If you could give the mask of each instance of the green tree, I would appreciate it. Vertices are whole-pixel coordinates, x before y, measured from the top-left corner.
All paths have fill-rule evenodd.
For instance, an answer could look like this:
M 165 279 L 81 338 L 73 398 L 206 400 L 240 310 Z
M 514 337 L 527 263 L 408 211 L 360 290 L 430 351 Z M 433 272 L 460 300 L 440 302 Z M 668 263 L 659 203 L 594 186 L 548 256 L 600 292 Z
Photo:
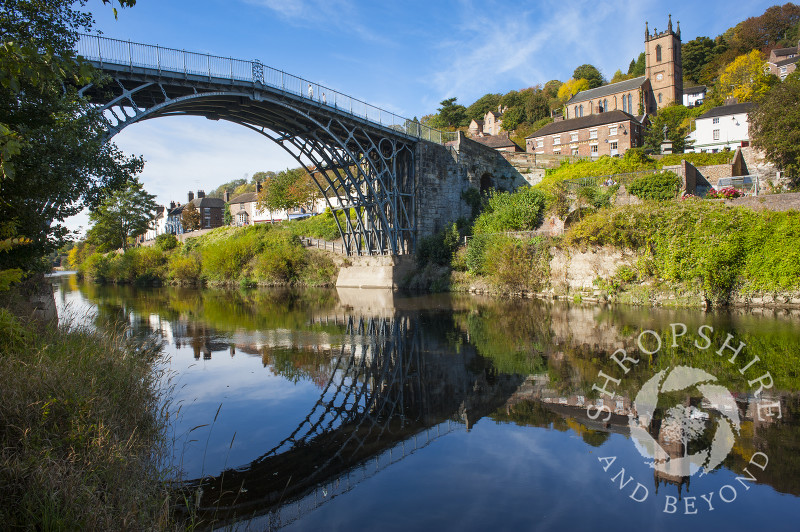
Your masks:
M 189 202 L 184 207 L 181 214 L 181 223 L 185 232 L 191 232 L 200 229 L 201 221 L 199 212 L 193 202 Z
M 673 152 L 683 152 L 685 148 L 685 138 L 689 131 L 689 117 L 693 115 L 691 110 L 676 102 L 673 103 L 659 111 L 652 119 L 650 128 L 647 131 L 644 142 L 646 148 L 650 149 L 657 153 L 660 153 L 661 145 L 664 140 L 664 128 L 667 127 L 667 137 L 673 144 Z
M 128 181 L 125 187 L 115 192 L 107 198 L 95 209 L 91 211 L 89 217 L 93 225 L 87 232 L 87 241 L 97 246 L 99 251 L 109 251 L 117 249 L 127 249 L 129 239 L 144 233 L 151 224 L 158 206 L 154 200 L 155 196 L 146 192 L 138 180 Z
M 584 79 L 588 81 L 589 89 L 599 87 L 605 84 L 605 81 L 602 75 L 598 69 L 592 65 L 588 64 L 583 64 L 576 68 L 573 73 L 573 78 L 577 80 Z
M 558 80 L 549 80 L 544 86 L 542 90 L 545 95 L 550 99 L 557 98 L 559 89 L 563 83 Z
M 76 89 L 89 83 L 101 84 L 102 76 L 85 62 L 78 61 L 73 52 L 79 33 L 91 31 L 92 16 L 79 10 L 87 2 L 68 0 L 5 0 L 0 11 L 0 150 L 0 219 L 10 223 L 9 233 L 31 243 L 15 247 L 0 255 L 0 269 L 7 267 L 31 270 L 41 264 L 40 259 L 61 246 L 69 234 L 62 221 L 87 207 L 96 209 L 107 194 L 124 186 L 143 166 L 141 158 L 127 158 L 112 144 L 104 144 L 100 137 L 105 128 L 105 120 Z M 129 6 L 135 2 L 122 0 L 118 5 Z
M 278 173 L 272 178 L 266 181 L 259 196 L 259 207 L 270 211 L 281 210 L 287 210 L 300 207 L 308 206 L 320 197 L 319 190 L 309 173 L 303 168 L 296 168 L 283 171 Z
M 542 119 L 548 117 L 550 109 L 548 96 L 544 92 L 543 90 L 535 90 L 527 98 L 525 102 L 525 114 L 527 122 L 532 123 Z
M 448 128 L 455 128 L 464 126 L 469 123 L 466 112 L 466 108 L 462 105 L 456 104 L 457 98 L 453 97 L 440 102 L 441 107 L 438 110 L 438 114 L 432 121 L 433 127 Z
M 638 57 L 632 70 L 630 68 L 628 73 L 632 75 L 632 77 L 637 77 L 645 75 L 646 65 L 646 59 L 643 51 Z
M 232 216 L 230 209 L 230 204 L 226 203 L 225 206 L 223 215 L 223 219 L 224 225 L 231 225 L 232 221 L 233 221 Z
M 500 102 L 502 95 L 499 94 L 487 93 L 472 104 L 466 109 L 467 118 L 471 120 L 483 120 L 488 111 L 496 111 Z
M 791 177 L 794 185 L 800 184 L 800 105 L 800 74 L 792 73 L 783 82 L 775 85 L 757 104 L 755 108 L 750 114 L 750 135 L 754 146 L 764 151 L 767 158 Z
M 701 36 L 682 44 L 681 53 L 684 78 L 694 83 L 699 84 L 701 79 L 701 74 L 704 67 L 714 59 L 715 44 L 713 40 L 705 36 Z
M 521 107 L 513 107 L 504 113 L 502 121 L 502 129 L 506 131 L 514 131 L 525 119 L 525 110 Z

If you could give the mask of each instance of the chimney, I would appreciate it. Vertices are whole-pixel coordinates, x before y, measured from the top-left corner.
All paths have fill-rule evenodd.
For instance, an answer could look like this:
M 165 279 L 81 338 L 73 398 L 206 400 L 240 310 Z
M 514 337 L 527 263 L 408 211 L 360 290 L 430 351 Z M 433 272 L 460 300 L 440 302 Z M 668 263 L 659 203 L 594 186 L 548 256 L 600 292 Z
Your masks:
M 730 97 L 726 99 L 724 104 L 725 106 L 734 105 L 738 103 L 738 99 L 734 97 Z
M 205 196 L 205 192 L 202 190 L 198 190 L 197 193 L 197 198 L 200 199 L 204 198 Z
M 176 203 L 173 201 L 171 201 L 170 204 L 170 210 L 172 210 L 176 208 Z
M 262 186 L 260 181 L 256 181 L 256 193 L 258 194 L 261 192 Z
M 194 198 L 194 193 L 193 191 L 189 191 L 188 194 L 188 202 L 192 202 Z
M 223 199 L 225 203 L 229 203 L 230 199 L 230 192 L 227 190 L 225 190 L 223 195 Z

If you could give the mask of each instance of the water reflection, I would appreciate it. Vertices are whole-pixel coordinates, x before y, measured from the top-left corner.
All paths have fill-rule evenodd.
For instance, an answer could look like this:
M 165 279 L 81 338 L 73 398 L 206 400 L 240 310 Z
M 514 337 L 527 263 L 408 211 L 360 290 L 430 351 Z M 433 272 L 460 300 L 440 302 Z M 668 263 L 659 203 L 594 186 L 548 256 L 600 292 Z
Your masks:
M 414 454 L 431 444 L 473 429 L 480 420 L 524 428 L 535 427 L 577 436 L 587 450 L 612 450 L 652 495 L 684 498 L 688 492 L 706 493 L 715 475 L 698 476 L 682 471 L 647 467 L 630 442 L 630 419 L 641 413 L 634 410 L 638 391 L 656 374 L 679 365 L 703 367 L 731 392 L 731 404 L 711 404 L 696 392 L 673 397 L 669 407 L 660 408 L 660 423 L 648 425 L 648 433 L 670 457 L 683 457 L 711 444 L 718 415 L 734 409 L 739 425 L 734 445 L 719 469 L 738 476 L 758 452 L 768 455 L 771 464 L 751 480 L 785 494 L 800 495 L 800 408 L 797 346 L 800 342 L 797 316 L 787 312 L 763 316 L 742 313 L 708 314 L 698 312 L 563 305 L 533 301 L 503 301 L 457 296 L 400 297 L 389 293 L 353 291 L 204 291 L 170 288 L 148 290 L 63 284 L 60 297 L 77 291 L 98 310 L 94 319 L 99 327 L 124 321 L 142 334 L 157 330 L 170 346 L 186 407 L 180 441 L 185 493 L 203 516 L 221 525 L 247 519 L 255 529 L 284 526 L 300 519 L 312 526 L 324 505 Z M 712 350 L 699 351 L 686 344 L 667 348 L 630 369 L 610 398 L 592 391 L 599 372 L 609 369 L 609 357 L 620 348 L 633 350 L 640 330 L 667 331 L 677 321 L 694 330 L 704 323 L 715 327 L 711 339 L 719 346 L 729 332 L 748 347 L 772 373 L 776 384 L 766 397 L 781 415 L 765 415 L 745 376 Z M 690 443 L 683 428 L 671 426 L 666 411 L 681 405 L 689 414 L 698 437 Z M 613 496 L 605 471 L 591 457 L 600 479 L 591 484 Z M 591 418 L 588 406 L 605 407 L 608 416 Z M 624 506 L 628 497 L 622 497 L 612 505 L 638 511 Z M 565 448 L 563 461 L 576 460 Z

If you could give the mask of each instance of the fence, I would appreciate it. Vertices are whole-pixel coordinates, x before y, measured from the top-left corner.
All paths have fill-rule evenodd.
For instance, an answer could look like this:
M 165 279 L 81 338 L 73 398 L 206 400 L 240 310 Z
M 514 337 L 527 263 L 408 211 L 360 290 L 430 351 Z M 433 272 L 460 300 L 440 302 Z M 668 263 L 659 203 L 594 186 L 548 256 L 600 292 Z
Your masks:
M 454 140 L 455 133 L 443 132 L 377 107 L 322 85 L 265 65 L 258 59 L 252 61 L 230 58 L 126 41 L 93 35 L 80 34 L 76 52 L 87 60 L 99 62 L 101 67 L 106 64 L 128 67 L 131 71 L 135 68 L 157 69 L 159 73 L 165 72 L 203 78 L 208 81 L 221 80 L 265 85 L 312 101 L 324 106 L 356 116 L 409 136 L 442 144 Z
M 336 253 L 346 254 L 346 250 L 344 245 L 342 244 L 311 238 L 303 238 L 302 241 L 306 247 L 312 247 Z

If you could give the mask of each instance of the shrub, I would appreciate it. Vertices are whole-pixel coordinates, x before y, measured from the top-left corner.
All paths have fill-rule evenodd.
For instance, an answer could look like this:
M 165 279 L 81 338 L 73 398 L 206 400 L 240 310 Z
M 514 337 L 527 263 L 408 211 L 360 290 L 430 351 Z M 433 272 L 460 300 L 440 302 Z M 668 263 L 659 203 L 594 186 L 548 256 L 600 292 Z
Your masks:
M 174 255 L 169 259 L 168 272 L 169 278 L 180 282 L 189 283 L 195 283 L 199 281 L 202 269 L 200 259 L 198 253 L 192 253 L 188 255 Z
M 706 199 L 733 199 L 744 195 L 738 190 L 733 187 L 724 187 L 718 190 L 712 188 L 706 195 Z
M 675 198 L 679 192 L 682 182 L 679 176 L 672 172 L 667 171 L 658 173 L 653 175 L 646 175 L 635 178 L 627 187 L 629 192 L 641 199 L 646 200 L 667 201 Z
M 417 246 L 417 263 L 421 267 L 429 263 L 440 265 L 450 265 L 454 255 L 460 244 L 460 233 L 455 222 L 447 228 L 435 234 L 420 239 Z
M 166 251 L 174 249 L 178 246 L 178 240 L 176 236 L 172 234 L 161 234 L 156 237 L 155 242 L 155 246 L 162 251 Z
M 110 281 L 111 267 L 111 262 L 108 256 L 99 252 L 95 252 L 88 256 L 81 266 L 79 271 L 92 280 L 99 283 Z
M 306 263 L 308 253 L 302 245 L 299 238 L 286 232 L 273 231 L 268 235 L 263 251 L 256 256 L 253 262 L 255 276 L 273 282 L 289 282 L 297 280 L 303 267 Z
M 473 230 L 475 234 L 499 233 L 508 231 L 531 230 L 536 228 L 541 222 L 547 196 L 541 191 L 530 187 L 526 187 L 513 193 L 506 192 L 490 194 L 483 213 L 477 218 L 473 226 Z

